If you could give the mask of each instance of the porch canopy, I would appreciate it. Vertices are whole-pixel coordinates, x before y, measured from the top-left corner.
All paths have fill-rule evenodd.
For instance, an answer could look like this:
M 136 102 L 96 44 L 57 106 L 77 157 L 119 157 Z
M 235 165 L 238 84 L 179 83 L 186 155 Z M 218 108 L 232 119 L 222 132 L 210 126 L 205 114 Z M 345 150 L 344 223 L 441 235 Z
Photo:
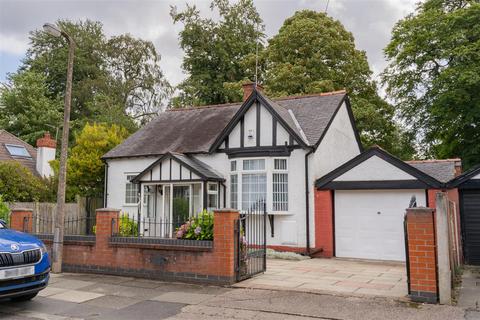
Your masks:
M 139 185 L 140 201 L 138 216 L 142 219 L 148 219 L 148 223 L 182 222 L 205 209 L 210 210 L 216 208 L 220 208 L 225 205 L 225 193 L 224 178 L 208 165 L 192 156 L 173 152 L 169 152 L 161 157 L 136 176 L 131 182 Z

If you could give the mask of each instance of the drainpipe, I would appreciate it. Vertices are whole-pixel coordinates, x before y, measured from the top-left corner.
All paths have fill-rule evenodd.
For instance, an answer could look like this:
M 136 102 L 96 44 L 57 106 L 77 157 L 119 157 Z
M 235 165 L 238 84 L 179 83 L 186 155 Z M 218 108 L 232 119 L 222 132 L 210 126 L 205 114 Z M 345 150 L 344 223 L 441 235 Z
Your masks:
M 310 151 L 305 154 L 305 183 L 306 207 L 305 205 L 306 211 L 306 255 L 310 255 L 310 223 L 309 218 L 310 220 L 309 208 L 310 210 L 309 203 L 309 183 L 308 178 L 309 174 L 308 169 L 308 159 L 309 155 L 313 153 L 315 149 L 310 149 Z
M 105 167 L 104 187 L 104 206 L 102 207 L 106 208 L 108 207 L 107 203 L 108 199 L 108 170 L 109 166 L 107 161 L 105 160 L 103 160 Z

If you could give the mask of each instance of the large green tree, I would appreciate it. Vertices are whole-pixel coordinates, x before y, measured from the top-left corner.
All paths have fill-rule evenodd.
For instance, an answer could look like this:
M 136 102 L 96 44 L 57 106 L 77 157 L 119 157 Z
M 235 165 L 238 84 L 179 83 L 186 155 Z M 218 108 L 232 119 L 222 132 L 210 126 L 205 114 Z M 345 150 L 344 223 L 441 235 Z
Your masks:
M 266 64 L 265 82 L 267 91 L 270 95 L 279 96 L 318 93 L 342 89 L 346 89 L 351 99 L 354 113 L 363 143 L 367 146 L 374 144 L 378 144 L 393 153 L 403 158 L 410 158 L 415 150 L 410 146 L 409 139 L 394 121 L 394 108 L 378 95 L 376 82 L 372 80 L 372 74 L 364 51 L 356 49 L 353 36 L 342 24 L 323 13 L 309 10 L 297 11 L 293 16 L 285 20 L 277 35 L 270 39 L 263 58 Z
M 105 165 L 101 158 L 107 152 L 122 142 L 128 135 L 128 131 L 124 128 L 115 125 L 101 124 L 87 124 L 76 137 L 74 146 L 70 149 L 67 170 L 67 199 L 73 201 L 76 195 L 88 197 L 101 197 L 103 194 L 105 169 Z M 59 165 L 58 160 L 54 160 L 52 163 L 56 177 Z
M 134 38 L 128 34 L 108 38 L 104 35 L 102 23 L 88 20 L 76 22 L 61 19 L 57 23 L 61 29 L 70 34 L 76 43 L 73 78 L 71 125 L 73 129 L 72 142 L 75 133 L 83 128 L 86 123 L 94 121 L 105 122 L 119 125 L 133 131 L 163 109 L 171 90 L 160 68 L 160 56 L 151 42 Z M 63 37 L 56 38 L 40 30 L 35 30 L 30 33 L 30 45 L 23 63 L 17 72 L 11 78 L 10 85 L 2 93 L 2 101 L 10 100 L 4 106 L 5 113 L 12 115 L 3 122 L 0 114 L 0 124 L 16 135 L 25 136 L 24 132 L 16 129 L 31 113 L 29 109 L 21 110 L 10 98 L 14 93 L 17 101 L 32 101 L 39 97 L 43 98 L 36 104 L 36 113 L 41 112 L 40 103 L 57 105 L 58 101 L 62 101 L 65 88 L 68 48 Z M 62 115 L 57 120 L 51 117 L 43 116 L 37 120 L 37 128 L 29 133 L 33 140 L 44 131 L 61 126 Z M 21 90 L 25 82 L 36 80 L 38 90 Z M 60 113 L 64 109 L 60 105 Z M 43 86 L 38 85 L 43 81 Z
M 58 96 L 52 96 L 47 88 L 45 78 L 43 74 L 32 71 L 26 71 L 9 75 L 8 80 L 0 89 L 0 128 L 4 128 L 8 131 L 13 133 L 30 144 L 35 145 L 36 139 L 46 131 L 51 131 L 55 132 L 55 128 L 61 120 L 62 116 L 61 112 L 63 104 L 61 100 Z
M 389 64 L 383 75 L 383 80 L 387 85 L 387 92 L 395 102 L 400 114 L 405 121 L 411 125 L 413 131 L 417 132 L 417 137 L 425 155 L 439 157 L 461 157 L 466 168 L 480 161 L 480 1 L 466 0 L 449 1 L 445 0 L 428 0 L 418 4 L 415 12 L 400 20 L 395 26 L 392 33 L 392 39 L 385 51 Z
M 214 104 L 242 100 L 236 89 L 240 87 L 238 82 L 247 79 L 253 80 L 255 76 L 255 55 L 258 43 L 263 37 L 264 28 L 260 17 L 254 5 L 252 0 L 240 0 L 233 4 L 226 0 L 212 0 L 211 5 L 211 10 L 217 12 L 219 16 L 218 20 L 200 17 L 200 11 L 194 6 L 187 5 L 184 11 L 179 12 L 176 7 L 172 7 L 171 15 L 175 23 L 181 23 L 185 26 L 179 35 L 180 45 L 184 52 L 184 57 L 182 67 L 189 76 L 178 86 L 180 93 L 173 102 L 176 107 L 191 105 Z M 259 45 L 261 51 L 261 43 Z

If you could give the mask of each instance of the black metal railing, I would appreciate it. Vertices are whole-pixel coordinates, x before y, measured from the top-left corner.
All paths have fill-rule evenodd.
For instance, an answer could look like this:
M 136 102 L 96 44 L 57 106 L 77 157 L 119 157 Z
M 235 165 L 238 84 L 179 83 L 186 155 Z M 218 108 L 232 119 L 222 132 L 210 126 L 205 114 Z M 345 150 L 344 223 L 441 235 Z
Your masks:
M 192 216 L 184 215 L 180 215 L 166 218 L 160 217 L 143 217 L 133 216 L 126 214 L 122 214 L 117 218 L 113 218 L 111 222 L 112 226 L 112 237 L 126 237 L 149 238 L 177 239 L 192 240 L 199 240 L 208 241 L 213 239 L 213 213 L 202 212 Z
M 95 229 L 96 221 L 95 217 L 66 217 L 64 221 L 64 235 L 87 236 L 91 236 L 95 235 Z M 53 217 L 49 217 L 41 215 L 34 215 L 31 217 L 24 217 L 23 224 L 23 231 L 28 232 L 33 234 L 50 235 L 54 233 L 55 225 L 55 221 Z

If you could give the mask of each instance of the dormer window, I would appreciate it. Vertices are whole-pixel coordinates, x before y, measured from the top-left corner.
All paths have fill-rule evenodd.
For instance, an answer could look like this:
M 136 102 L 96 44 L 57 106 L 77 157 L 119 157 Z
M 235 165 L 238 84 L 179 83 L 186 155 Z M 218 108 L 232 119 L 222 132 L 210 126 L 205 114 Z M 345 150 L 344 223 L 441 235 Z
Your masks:
M 24 146 L 19 145 L 5 144 L 5 146 L 7 150 L 13 158 L 14 157 L 27 158 L 31 158 L 31 156 Z

